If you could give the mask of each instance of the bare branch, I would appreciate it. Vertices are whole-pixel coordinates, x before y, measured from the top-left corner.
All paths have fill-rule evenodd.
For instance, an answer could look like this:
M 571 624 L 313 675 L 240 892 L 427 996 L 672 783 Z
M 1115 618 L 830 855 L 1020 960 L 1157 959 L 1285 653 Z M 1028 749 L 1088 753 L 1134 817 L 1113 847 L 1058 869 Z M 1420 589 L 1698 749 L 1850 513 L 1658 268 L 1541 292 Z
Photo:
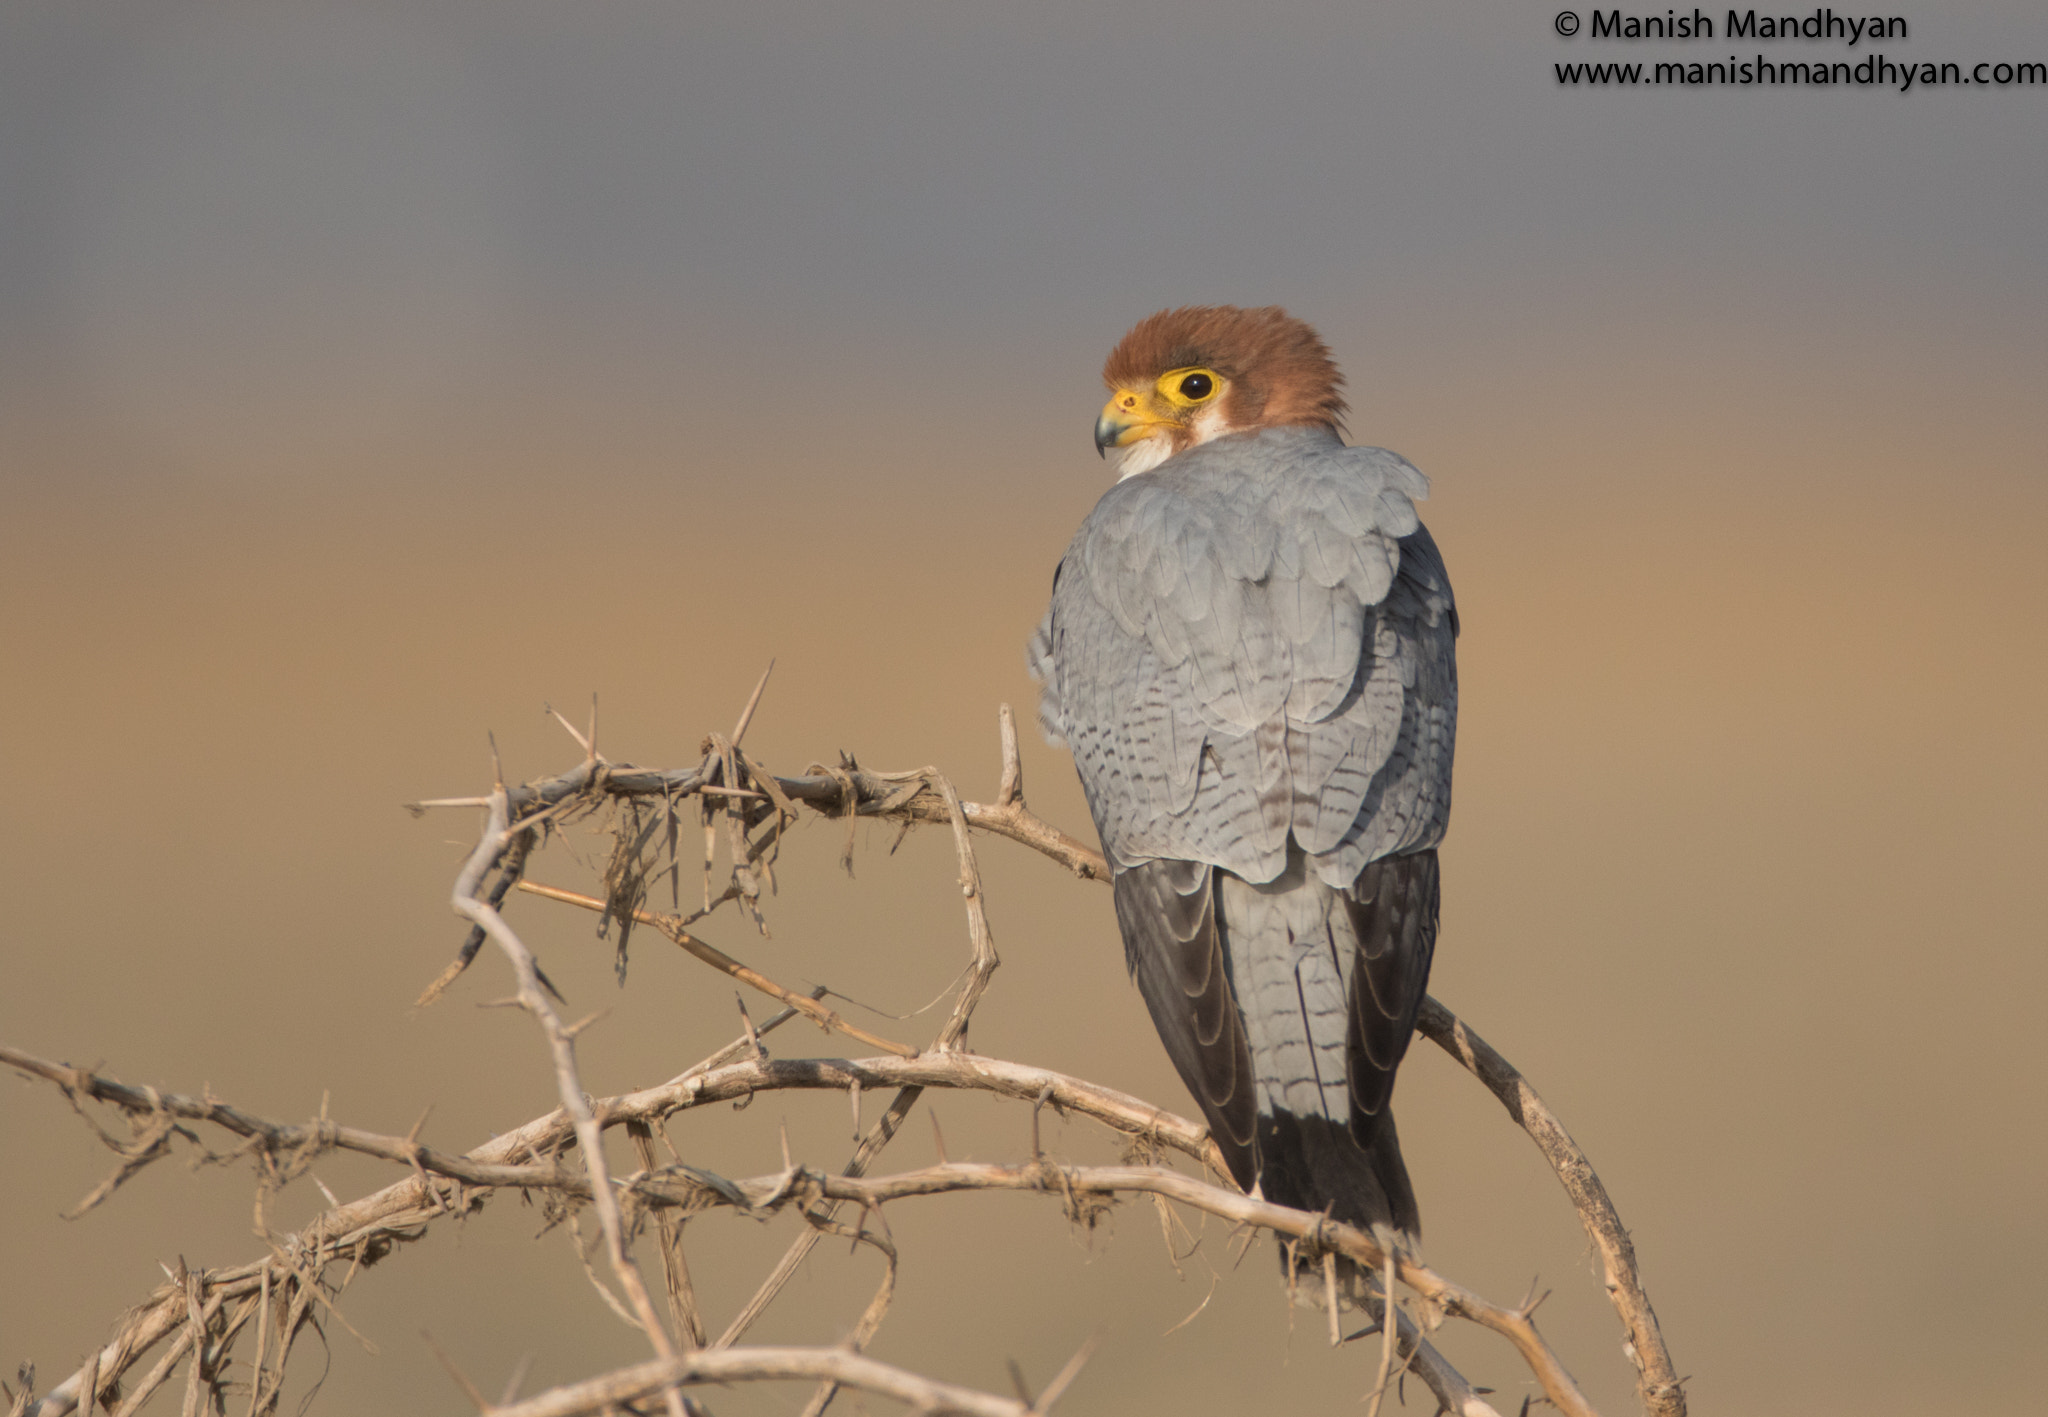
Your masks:
M 683 1218 L 670 1207 L 657 1210 L 656 1218 L 662 1253 L 664 1280 L 676 1342 L 683 1351 L 705 1347 L 704 1327 L 682 1242 Z M 628 1130 L 643 1170 L 652 1171 L 658 1167 L 651 1126 L 644 1122 L 628 1123 Z
M 479 895 L 480 882 L 513 837 L 504 790 L 493 791 L 487 829 L 457 879 L 451 900 L 455 912 L 485 930 L 506 956 L 518 981 L 520 1003 L 543 1028 L 554 1062 L 558 1091 L 575 1128 L 611 1267 L 643 1331 L 661 1359 L 674 1358 L 674 1347 L 653 1306 L 641 1276 L 626 1249 L 623 1224 L 610 1183 L 602 1142 L 602 1128 L 589 1106 L 577 1069 L 574 1039 L 541 986 L 533 957 L 496 909 Z M 667 1395 L 671 1417 L 686 1417 L 680 1398 L 672 1388 Z M 595 761 L 595 702 L 589 755 Z
M 810 1229 L 797 1237 L 774 1269 L 713 1346 L 723 1348 L 734 1345 L 788 1283 L 822 1237 L 820 1230 Z M 845 1177 L 863 1176 L 875 1157 L 894 1137 L 923 1091 L 920 1085 L 903 1086 L 874 1128 L 861 1140 L 842 1173 Z M 819 1210 L 821 1218 L 829 1219 L 836 1214 L 837 1205 L 828 1205 Z
M 923 776 L 939 793 L 946 806 L 960 864 L 960 884 L 965 901 L 972 952 L 969 977 L 937 1042 L 938 1048 L 951 1049 L 962 1047 L 974 1008 L 984 994 L 999 963 L 985 911 L 981 879 L 962 804 L 950 781 L 934 768 L 926 768 Z
M 1371 1237 L 1307 1212 L 1288 1211 L 1158 1167 L 1068 1168 L 1040 1161 L 1009 1167 L 949 1163 L 869 1183 L 860 1179 L 925 1086 L 969 1088 L 1035 1104 L 1044 1099 L 1155 1144 L 1207 1161 L 1211 1150 L 1204 1128 L 1119 1093 L 1042 1069 L 956 1052 L 861 1060 L 736 1058 L 737 1045 L 713 1057 L 727 1059 L 661 1088 L 598 1101 L 590 1109 L 606 1125 L 654 1121 L 674 1111 L 747 1097 L 759 1091 L 843 1087 L 859 1076 L 867 1086 L 899 1085 L 897 1098 L 838 1177 L 794 1169 L 747 1181 L 731 1181 L 694 1167 L 673 1166 L 627 1178 L 622 1183 L 638 1203 L 689 1208 L 718 1203 L 761 1214 L 791 1203 L 848 1202 L 874 1208 L 890 1199 L 976 1189 L 1046 1190 L 1061 1196 L 1138 1191 L 1161 1195 L 1223 1218 L 1306 1239 L 1376 1267 L 1386 1258 Z M 458 1159 L 418 1147 L 418 1164 L 484 1187 L 511 1186 L 590 1199 L 592 1178 L 548 1160 L 519 1164 L 501 1158 L 548 1155 L 578 1135 L 569 1119 L 557 1111 Z M 318 1220 L 286 1247 L 312 1252 L 345 1253 L 370 1229 L 355 1212 L 383 1200 L 387 1230 L 420 1223 L 440 1212 L 420 1201 L 420 1183 L 408 1180 Z M 1525 1353 L 1549 1354 L 1525 1315 L 1491 1305 L 1420 1266 L 1404 1263 L 1400 1278 L 1444 1309 L 1504 1333 Z M 1459 1376 L 1409 1326 L 1402 1334 L 1403 1351 L 1417 1350 L 1415 1368 L 1450 1412 L 1480 1417 L 1488 1410 Z M 732 1345 L 786 1283 L 822 1233 L 809 1228 L 713 1348 Z M 0 1057 L 34 1076 L 64 1075 L 88 1094 L 137 1108 L 150 1105 L 138 1090 L 8 1051 Z M 165 1110 L 279 1138 L 295 1131 L 220 1104 L 164 1095 Z M 328 1124 L 329 1144 L 405 1163 L 412 1143 Z M 210 1278 L 217 1292 L 240 1293 L 234 1281 L 261 1283 L 262 1264 Z M 1565 1385 L 1565 1412 L 1590 1412 Z M 1550 1379 L 1531 1361 L 1547 1388 L 1564 1373 L 1552 1357 Z M 158 1341 L 169 1328 L 167 1320 L 142 1346 Z M 70 1411 L 67 1403 L 38 1411 Z
M 1507 1338 L 1560 1411 L 1590 1417 L 1591 1409 L 1522 1306 L 1496 1306 L 1413 1260 L 1384 1253 L 1372 1235 L 1156 1165 L 1066 1166 L 1048 1161 L 1037 1142 L 1037 1108 L 1047 1102 L 1130 1136 L 1141 1160 L 1172 1149 L 1226 1175 L 1206 1130 L 1140 1100 L 1075 1078 L 966 1052 L 965 1035 L 997 964 L 972 835 L 976 829 L 1023 843 L 1086 879 L 1110 879 L 1102 856 L 1033 815 L 1026 805 L 1013 713 L 1000 712 L 1002 770 L 993 805 L 965 802 L 937 769 L 871 774 L 850 760 L 791 779 L 773 775 L 738 747 L 765 688 L 765 673 L 728 737 L 710 734 L 699 767 L 664 771 L 611 763 L 597 752 L 595 712 L 574 772 L 460 801 L 487 806 L 490 820 L 457 879 L 452 905 L 473 927 L 461 953 L 427 996 L 447 986 L 488 938 L 514 969 L 517 1003 L 536 1019 L 549 1047 L 561 1108 L 464 1155 L 330 1123 L 286 1127 L 209 1098 L 158 1094 L 0 1047 L 0 1062 L 131 1114 L 117 1170 L 89 1199 L 97 1201 L 201 1124 L 225 1128 L 257 1162 L 265 1195 L 333 1148 L 373 1155 L 408 1168 L 408 1179 L 326 1213 L 252 1265 L 177 1277 L 126 1318 L 76 1375 L 24 1411 L 53 1417 L 117 1392 L 124 1374 L 160 1343 L 164 1350 L 120 1410 L 128 1413 L 186 1362 L 188 1409 L 219 1404 L 229 1340 L 256 1319 L 250 1417 L 273 1409 L 293 1337 L 314 1313 L 340 1318 L 323 1272 L 338 1260 L 358 1268 L 442 1218 L 476 1209 L 494 1187 L 543 1192 L 555 1208 L 593 1205 L 622 1307 L 653 1344 L 657 1361 L 492 1411 L 588 1413 L 658 1397 L 673 1417 L 695 1410 L 679 1390 L 695 1383 L 783 1377 L 820 1382 L 808 1410 L 818 1413 L 840 1385 L 899 1397 L 924 1411 L 1041 1411 L 1061 1392 L 1085 1350 L 1035 1405 L 952 1388 L 867 1361 L 860 1352 L 888 1310 L 897 1256 L 880 1209 L 886 1201 L 963 1190 L 1039 1190 L 1058 1196 L 1071 1213 L 1135 1193 L 1186 1206 L 1383 1274 L 1382 1292 L 1352 1292 L 1384 1329 L 1373 1409 L 1399 1371 L 1413 1370 L 1456 1417 L 1497 1417 L 1384 1290 L 1397 1277 L 1437 1313 L 1464 1318 Z M 948 825 L 953 835 L 973 957 L 936 1044 L 924 1051 L 859 1029 L 810 996 L 787 989 L 699 939 L 687 928 L 699 915 L 734 900 L 761 929 L 761 885 L 771 887 L 780 834 L 801 803 L 826 816 Z M 797 1015 L 891 1055 L 864 1059 L 771 1059 L 749 1034 L 663 1086 L 594 1102 L 581 1089 L 573 1027 L 558 1015 L 544 975 L 498 908 L 514 886 L 619 920 L 652 925 L 701 960 L 786 1005 L 768 1028 Z M 889 1086 L 896 1099 L 838 1174 L 797 1164 L 742 1182 L 684 1163 L 655 1166 L 654 1131 L 675 1112 L 774 1090 L 846 1089 L 858 1124 L 860 1090 Z M 1684 1417 L 1685 1400 L 1636 1272 L 1633 1249 L 1596 1174 L 1524 1078 L 1432 999 L 1418 1027 L 1488 1085 L 1550 1160 L 1600 1252 L 1650 1417 Z M 708 1347 L 680 1247 L 682 1218 L 709 1204 L 763 1214 L 794 1206 L 807 1223 L 749 1303 Z M 843 1344 L 830 1350 L 734 1347 L 826 1233 L 879 1249 L 888 1259 L 881 1285 Z M 948 1162 L 872 1179 L 868 1169 L 930 1086 L 984 1091 L 1032 1104 L 1032 1158 L 1010 1166 Z M 525 861 L 554 827 L 617 804 L 605 899 L 524 882 Z M 705 910 L 685 918 L 644 909 L 648 882 L 676 873 L 677 803 L 694 794 L 707 834 Z M 660 1229 L 674 1331 L 658 1314 L 627 1247 L 628 1221 L 651 1210 Z M 642 1171 L 614 1181 L 602 1150 L 605 1127 L 631 1126 Z M 708 871 L 721 817 L 731 853 L 731 880 L 715 901 Z M 837 1218 L 843 1206 L 861 1207 L 859 1224 Z M 582 1167 L 558 1159 L 573 1144 Z
M 917 1048 L 885 1038 L 853 1025 L 812 998 L 792 991 L 746 966 L 686 930 L 679 916 L 636 908 L 630 912 L 632 920 L 656 928 L 684 950 L 713 967 L 792 1008 L 827 1032 L 837 1031 L 866 1044 L 900 1056 L 915 1056 Z M 595 897 L 522 879 L 517 885 L 520 890 L 601 913 L 609 909 L 606 902 Z
M 728 1184 L 754 1209 L 772 1208 L 803 1188 L 833 1199 L 876 1205 L 910 1197 L 979 1190 L 1015 1190 L 1109 1196 L 1125 1192 L 1157 1194 L 1215 1216 L 1328 1248 L 1369 1269 L 1392 1268 L 1402 1282 L 1446 1314 L 1465 1318 L 1503 1336 L 1517 1349 L 1553 1404 L 1570 1417 L 1595 1417 L 1594 1411 L 1524 1310 L 1495 1305 L 1410 1258 L 1389 1255 L 1368 1232 L 1311 1212 L 1295 1210 L 1230 1191 L 1170 1169 L 1152 1166 L 1085 1167 L 1036 1162 L 1014 1165 L 945 1162 L 916 1171 L 870 1179 L 805 1172 L 801 1188 L 792 1188 L 786 1173 Z M 701 1186 L 691 1177 L 672 1184 L 659 1175 L 634 1179 L 642 1194 L 669 1195 L 679 1203 L 695 1203 L 705 1198 Z
M 1004 702 L 999 708 L 999 737 L 1001 753 L 1001 770 L 995 806 L 999 808 L 1021 807 L 1023 798 L 1023 775 L 1015 717 L 1010 705 Z
M 1629 1335 L 1624 1348 L 1638 1372 L 1638 1394 L 1649 1417 L 1686 1417 L 1686 1395 L 1666 1347 L 1656 1315 L 1642 1287 L 1632 1242 L 1597 1174 L 1576 1143 L 1527 1080 L 1490 1045 L 1434 998 L 1426 998 L 1417 1023 L 1418 1032 L 1443 1048 L 1486 1085 L 1550 1161 L 1602 1259 L 1605 1288 Z
M 1491 1088 L 1552 1164 L 1602 1257 L 1608 1294 L 1627 1331 L 1629 1356 L 1637 1368 L 1639 1393 L 1649 1417 L 1685 1417 L 1685 1396 L 1641 1281 L 1631 1242 L 1591 1164 L 1519 1074 L 1432 998 L 1426 1001 L 1417 1029 L 1444 1048 Z M 1013 715 L 1005 704 L 999 714 L 1003 769 L 995 805 L 961 802 L 937 774 L 876 775 L 854 770 L 774 780 L 784 795 L 828 813 L 843 812 L 850 793 L 857 812 L 912 821 L 945 820 L 959 831 L 960 823 L 1020 842 L 1068 867 L 1083 878 L 1107 881 L 1111 873 L 1101 855 L 1031 814 L 1024 803 Z M 608 775 L 605 790 L 622 793 L 652 790 L 691 791 L 684 775 L 621 770 Z M 902 796 L 901 780 L 910 776 L 924 776 L 939 800 L 926 791 Z M 971 923 L 978 891 L 965 880 L 972 868 L 963 843 L 963 889 L 969 893 Z M 574 773 L 527 788 L 545 798 Z
M 360 1263 L 420 1237 L 431 1220 L 480 1208 L 491 1186 L 532 1184 L 511 1178 L 535 1175 L 513 1159 L 550 1155 L 574 1138 L 567 1118 L 559 1110 L 502 1134 L 458 1159 L 420 1146 L 413 1154 L 423 1168 L 474 1183 L 479 1189 L 458 1193 L 453 1205 L 425 1176 L 411 1177 L 321 1214 L 295 1234 L 279 1238 L 265 1259 L 226 1269 L 175 1275 L 121 1319 L 112 1338 L 90 1356 L 86 1365 L 23 1409 L 22 1417 L 61 1417 L 78 1409 L 89 1367 L 97 1370 L 102 1388 L 118 1379 L 144 1354 L 175 1332 L 188 1350 L 198 1334 L 201 1341 L 227 1301 L 259 1296 L 267 1279 L 296 1278 L 303 1268 L 345 1259 Z M 325 1144 L 404 1163 L 411 1141 L 325 1124 L 312 1128 L 284 1128 L 222 1103 L 133 1087 L 0 1045 L 0 1062 L 132 1112 L 164 1112 L 213 1123 L 286 1150 Z M 743 1054 L 746 1041 L 736 1039 L 655 1091 L 685 1096 L 696 1079 Z M 587 1186 L 587 1178 L 550 1165 L 562 1188 Z M 759 1026 L 764 1035 L 797 1016 L 785 1009 Z M 600 1102 L 607 1125 L 631 1118 Z
M 564 1386 L 521 1402 L 490 1409 L 491 1417 L 578 1417 L 620 1409 L 631 1403 L 685 1385 L 784 1380 L 822 1380 L 892 1398 L 924 1414 L 955 1414 L 959 1417 L 1033 1417 L 1034 1410 L 1021 1402 L 934 1380 L 842 1349 L 752 1347 L 704 1350 L 622 1370 L 581 1383 Z

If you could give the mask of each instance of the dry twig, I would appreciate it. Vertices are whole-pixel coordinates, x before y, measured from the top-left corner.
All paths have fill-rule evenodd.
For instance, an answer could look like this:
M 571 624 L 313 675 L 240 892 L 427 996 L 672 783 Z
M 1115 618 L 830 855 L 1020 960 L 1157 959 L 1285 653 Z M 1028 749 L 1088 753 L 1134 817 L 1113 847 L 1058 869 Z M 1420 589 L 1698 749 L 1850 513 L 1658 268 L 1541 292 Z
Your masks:
M 1509 1339 L 1559 1409 L 1586 1417 L 1592 1410 L 1529 1319 L 1532 1306 L 1498 1307 L 1408 1258 L 1387 1256 L 1368 1234 L 1154 1165 L 1060 1166 L 1034 1148 L 1030 1162 L 1008 1166 L 949 1163 L 872 1179 L 867 1171 L 926 1087 L 972 1088 L 1033 1103 L 1045 1104 L 1093 1118 L 1132 1138 L 1143 1156 L 1174 1149 L 1224 1174 L 1205 1130 L 1145 1102 L 1071 1077 L 967 1053 L 964 1035 L 996 964 L 970 828 L 1023 843 L 1086 879 L 1109 879 L 1101 857 L 1027 809 L 1013 715 L 1001 710 L 1002 771 L 995 804 L 966 803 L 937 770 L 873 775 L 853 763 L 777 778 L 738 747 L 762 693 L 759 685 L 730 736 L 710 735 L 699 767 L 661 771 L 612 763 L 597 753 L 594 710 L 583 763 L 568 774 L 485 796 L 414 805 L 486 807 L 489 824 L 455 884 L 453 906 L 473 927 L 460 955 L 422 1002 L 444 990 L 486 938 L 497 943 L 516 974 L 518 1003 L 542 1026 L 563 1107 L 461 1157 L 326 1121 L 300 1128 L 266 1121 L 216 1100 L 158 1094 L 0 1047 L 0 1061 L 126 1111 L 136 1120 L 116 1171 L 90 1198 L 96 1202 L 204 1123 L 240 1136 L 271 1184 L 282 1184 L 325 1149 L 353 1150 L 407 1166 L 409 1179 L 330 1211 L 251 1266 L 180 1277 L 136 1311 L 78 1373 L 23 1410 L 50 1417 L 90 1404 L 157 1344 L 171 1341 L 120 1410 L 131 1411 L 188 1359 L 188 1407 L 213 1383 L 228 1342 L 253 1314 L 258 1320 L 252 1415 L 274 1404 L 291 1338 L 316 1305 L 333 1313 L 321 1272 L 338 1259 L 360 1269 L 440 1217 L 475 1209 L 493 1188 L 513 1187 L 595 1207 L 613 1280 L 656 1352 L 656 1361 L 492 1411 L 591 1413 L 659 1394 L 673 1417 L 685 1412 L 683 1384 L 796 1375 L 819 1380 L 813 1413 L 842 1385 L 898 1396 L 931 1411 L 1041 1412 L 1071 1378 L 1072 1365 L 1034 1406 L 938 1385 L 859 1355 L 886 1311 L 895 1269 L 894 1243 L 866 1228 L 885 1201 L 967 1189 L 1044 1190 L 1073 1210 L 1083 1198 L 1147 1193 L 1395 1275 L 1437 1312 L 1466 1318 Z M 939 1036 L 923 1051 L 869 1033 L 702 942 L 686 926 L 731 900 L 759 925 L 759 886 L 770 885 L 780 834 L 800 803 L 825 815 L 949 825 L 955 838 L 972 955 L 966 981 Z M 545 978 L 498 909 L 514 886 L 603 913 L 625 928 L 647 923 L 707 963 L 786 1004 L 769 1028 L 798 1014 L 892 1055 L 861 1060 L 768 1058 L 750 1034 L 661 1087 L 593 1102 L 580 1089 L 572 1027 L 556 1013 Z M 839 1173 L 790 1164 L 774 1175 L 736 1182 L 683 1163 L 656 1167 L 651 1137 L 674 1112 L 778 1089 L 843 1088 L 850 1094 L 891 1087 L 896 1099 Z M 1525 1079 L 1432 999 L 1419 1028 L 1487 1084 L 1551 1160 L 1607 1264 L 1607 1290 L 1628 1329 L 1645 1405 L 1653 1417 L 1684 1417 L 1684 1402 L 1618 1218 L 1592 1169 Z M 844 1345 L 834 1350 L 741 1349 L 733 1345 L 827 1232 L 871 1245 L 888 1258 L 881 1286 Z M 747 1306 L 708 1347 L 680 1249 L 680 1217 L 707 1204 L 762 1214 L 795 1204 L 809 1223 Z M 604 899 L 525 882 L 526 860 L 547 831 L 610 803 L 621 807 Z M 1387 1294 L 1377 1302 L 1385 1332 L 1375 1407 L 1400 1363 L 1428 1383 L 1442 1410 L 1467 1417 L 1493 1414 Z M 644 908 L 660 850 L 674 875 L 679 803 L 695 795 L 707 833 L 705 910 L 684 918 Z M 657 1315 L 629 1251 L 620 1188 L 634 1207 L 654 1210 L 660 1225 L 675 1337 Z M 603 1159 L 601 1131 L 623 1122 L 633 1127 L 643 1170 L 614 1184 Z M 720 820 L 731 848 L 732 880 L 715 899 L 707 871 Z M 863 1221 L 850 1229 L 833 1215 L 839 1205 L 860 1205 Z M 554 1159 L 573 1142 L 584 1162 L 575 1170 Z
M 1032 1417 L 1049 1409 L 1043 1400 L 1036 1406 L 933 1380 L 843 1349 L 765 1347 L 701 1351 L 618 1371 L 583 1383 L 569 1385 L 515 1404 L 489 1408 L 490 1417 L 578 1417 L 621 1410 L 628 1404 L 678 1386 L 768 1380 L 821 1380 L 896 1399 L 922 1414 L 955 1414 L 959 1417 Z
M 694 1167 L 670 1166 L 620 1182 L 639 1204 L 696 1207 L 722 1204 L 756 1214 L 814 1200 L 878 1207 L 889 1199 L 976 1189 L 1047 1190 L 1060 1196 L 1154 1193 L 1223 1218 L 1321 1242 L 1368 1265 L 1386 1259 L 1371 1237 L 1306 1212 L 1289 1211 L 1160 1167 L 1058 1168 L 1041 1159 L 1014 1168 L 951 1162 L 870 1183 L 860 1177 L 925 1086 L 967 1088 L 1032 1103 L 1046 1097 L 1063 1111 L 1094 1118 L 1128 1135 L 1202 1159 L 1212 1150 L 1204 1128 L 1123 1094 L 1054 1072 L 955 1051 L 859 1060 L 759 1058 L 735 1045 L 670 1084 L 591 1103 L 603 1125 L 651 1124 L 680 1111 L 775 1090 L 895 1086 L 899 1096 L 840 1175 L 793 1169 L 739 1182 Z M 419 1147 L 416 1158 L 422 1168 L 469 1182 L 472 1209 L 493 1186 L 554 1192 L 580 1201 L 593 1198 L 592 1177 L 549 1160 L 514 1162 L 512 1156 L 545 1157 L 577 1137 L 574 1121 L 557 1110 L 461 1158 Z M 330 1254 L 348 1254 L 373 1228 L 400 1229 L 441 1213 L 419 1197 L 421 1182 L 408 1180 L 319 1219 L 289 1242 L 295 1250 L 330 1234 Z M 1549 1352 L 1524 1316 L 1493 1306 L 1420 1266 L 1404 1263 L 1400 1277 L 1443 1309 L 1500 1331 L 1525 1351 Z M 66 1081 L 86 1094 L 134 1109 L 152 1105 L 140 1090 L 5 1049 L 0 1059 L 34 1076 Z M 1417 1370 L 1450 1412 L 1479 1417 L 1488 1410 L 1459 1375 L 1416 1334 Z M 290 1137 L 297 1131 L 221 1104 L 164 1094 L 161 1104 L 171 1112 L 267 1136 Z M 714 1348 L 732 1344 L 793 1273 L 820 1233 L 809 1229 Z M 351 1128 L 330 1127 L 329 1145 L 404 1163 L 412 1143 Z M 242 1293 L 262 1272 L 261 1264 L 211 1279 L 217 1292 Z M 145 1349 L 170 1331 L 168 1314 L 137 1335 Z M 1567 1412 L 1589 1412 L 1567 1385 L 1553 1396 Z M 35 1411 L 55 1415 L 72 1409 L 60 1403 Z M 1553 1377 L 1564 1371 L 1550 1358 Z
M 1649 1417 L 1686 1417 L 1686 1399 L 1655 1314 L 1642 1287 L 1632 1242 L 1596 1172 L 1572 1138 L 1527 1080 L 1482 1038 L 1432 997 L 1426 998 L 1417 1023 L 1418 1032 L 1447 1051 L 1488 1087 L 1551 1163 L 1602 1259 L 1605 1288 L 1628 1333 L 1625 1350 L 1638 1372 L 1638 1394 Z

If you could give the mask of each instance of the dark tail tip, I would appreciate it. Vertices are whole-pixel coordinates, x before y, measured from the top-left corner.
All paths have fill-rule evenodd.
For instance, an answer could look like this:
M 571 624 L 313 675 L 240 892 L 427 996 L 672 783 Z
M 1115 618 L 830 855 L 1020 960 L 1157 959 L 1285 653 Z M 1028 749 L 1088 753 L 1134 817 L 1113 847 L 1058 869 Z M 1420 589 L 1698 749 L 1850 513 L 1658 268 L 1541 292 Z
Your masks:
M 1330 1212 L 1332 1218 L 1369 1230 L 1384 1226 L 1404 1236 L 1410 1249 L 1420 1237 L 1419 1211 L 1390 1113 L 1382 1113 L 1367 1145 L 1361 1148 L 1348 1127 L 1320 1117 L 1301 1118 L 1285 1112 L 1260 1116 L 1261 1191 L 1269 1201 L 1303 1210 Z

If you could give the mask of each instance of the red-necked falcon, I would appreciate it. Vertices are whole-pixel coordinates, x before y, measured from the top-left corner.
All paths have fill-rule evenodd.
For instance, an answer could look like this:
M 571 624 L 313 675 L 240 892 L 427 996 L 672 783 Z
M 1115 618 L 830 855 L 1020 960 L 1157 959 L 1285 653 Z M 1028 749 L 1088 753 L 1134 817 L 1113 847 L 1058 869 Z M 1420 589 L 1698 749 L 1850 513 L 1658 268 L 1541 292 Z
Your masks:
M 1414 1242 L 1420 1223 L 1388 1101 L 1424 995 L 1438 926 L 1438 846 L 1448 822 L 1456 709 L 1456 610 L 1442 558 L 1414 508 L 1428 481 L 1399 455 L 1343 442 L 1341 376 L 1316 332 L 1278 308 L 1193 307 L 1164 311 L 1139 322 L 1109 355 L 1095 440 L 1120 475 L 1082 525 L 1056 572 L 1050 608 L 1030 647 L 1047 737 L 1069 744 L 1110 866 L 1126 959 L 1167 1049 L 1243 1189 Z

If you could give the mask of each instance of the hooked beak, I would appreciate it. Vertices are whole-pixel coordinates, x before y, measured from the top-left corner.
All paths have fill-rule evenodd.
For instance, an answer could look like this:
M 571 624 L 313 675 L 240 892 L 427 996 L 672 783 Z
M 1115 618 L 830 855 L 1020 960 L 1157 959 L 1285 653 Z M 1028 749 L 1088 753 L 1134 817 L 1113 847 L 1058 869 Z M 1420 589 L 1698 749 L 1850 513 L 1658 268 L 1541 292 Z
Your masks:
M 1140 391 L 1123 389 L 1112 395 L 1098 417 L 1094 430 L 1094 440 L 1099 455 L 1104 456 L 1113 448 L 1124 448 L 1151 435 L 1166 421 L 1152 416 L 1145 396 Z

